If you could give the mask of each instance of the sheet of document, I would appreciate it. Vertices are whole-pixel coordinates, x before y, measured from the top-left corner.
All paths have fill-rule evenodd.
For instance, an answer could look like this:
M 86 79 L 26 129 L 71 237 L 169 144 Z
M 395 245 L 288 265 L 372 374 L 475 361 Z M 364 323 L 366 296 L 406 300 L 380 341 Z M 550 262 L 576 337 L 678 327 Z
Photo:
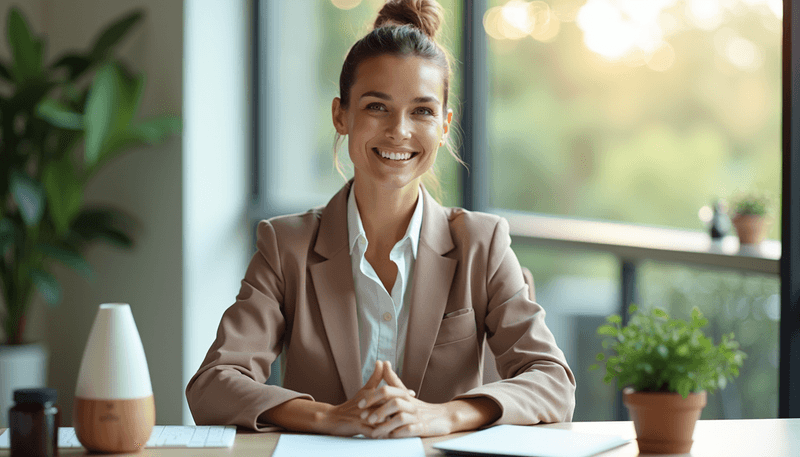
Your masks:
M 384 439 L 352 438 L 312 435 L 282 434 L 271 457 L 320 456 L 333 457 L 368 457 L 381 456 L 412 457 L 425 457 L 424 447 L 420 438 Z
M 433 444 L 434 448 L 447 452 L 453 452 L 470 453 L 476 455 L 489 455 L 531 457 L 588 457 L 626 443 L 628 440 L 620 436 L 599 435 L 532 426 L 501 425 L 461 437 Z

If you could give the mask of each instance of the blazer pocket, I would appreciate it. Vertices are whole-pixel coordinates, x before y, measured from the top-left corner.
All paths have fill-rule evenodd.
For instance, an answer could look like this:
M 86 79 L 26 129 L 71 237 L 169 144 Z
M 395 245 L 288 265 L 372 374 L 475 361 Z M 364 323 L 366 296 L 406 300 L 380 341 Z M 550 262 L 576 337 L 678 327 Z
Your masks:
M 465 308 L 445 314 L 441 322 L 438 334 L 434 344 L 435 346 L 449 343 L 470 337 L 476 333 L 476 326 L 474 316 L 474 312 L 472 308 Z

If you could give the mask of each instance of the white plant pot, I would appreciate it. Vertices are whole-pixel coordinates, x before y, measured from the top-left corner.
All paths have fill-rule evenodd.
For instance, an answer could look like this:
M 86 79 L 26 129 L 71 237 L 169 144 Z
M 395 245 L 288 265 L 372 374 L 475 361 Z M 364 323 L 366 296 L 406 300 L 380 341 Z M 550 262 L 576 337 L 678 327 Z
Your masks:
M 49 354 L 45 346 L 40 343 L 12 345 L 0 345 L 0 428 L 8 428 L 8 410 L 13 407 L 13 391 L 22 388 L 45 387 L 47 380 L 47 366 Z

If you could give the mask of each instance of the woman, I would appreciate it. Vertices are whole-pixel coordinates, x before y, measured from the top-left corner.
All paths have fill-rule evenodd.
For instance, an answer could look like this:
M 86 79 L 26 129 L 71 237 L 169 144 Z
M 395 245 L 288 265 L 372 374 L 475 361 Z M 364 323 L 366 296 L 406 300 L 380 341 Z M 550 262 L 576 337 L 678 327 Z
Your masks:
M 374 30 L 353 45 L 342 67 L 339 96 L 332 103 L 333 122 L 338 134 L 347 138 L 355 176 L 324 207 L 259 223 L 257 252 L 252 259 L 235 302 L 223 315 L 215 342 L 185 391 L 197 424 L 235 424 L 261 431 L 282 429 L 350 436 L 360 434 L 376 438 L 441 435 L 501 423 L 529 424 L 572 420 L 575 379 L 544 320 L 544 310 L 530 299 L 520 266 L 510 246 L 507 221 L 496 216 L 439 206 L 421 183 L 451 129 L 452 113 L 447 107 L 450 72 L 448 58 L 434 38 L 441 22 L 439 5 L 433 0 L 390 0 L 379 13 Z M 484 338 L 494 354 L 502 381 L 481 386 Z M 265 385 L 272 363 L 284 351 L 283 386 Z

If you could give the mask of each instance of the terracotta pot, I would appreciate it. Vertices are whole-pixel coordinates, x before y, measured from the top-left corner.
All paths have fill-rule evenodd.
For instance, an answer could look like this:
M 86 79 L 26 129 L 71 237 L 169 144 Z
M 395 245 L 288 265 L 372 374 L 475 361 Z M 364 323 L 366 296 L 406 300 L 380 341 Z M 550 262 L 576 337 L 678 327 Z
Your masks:
M 757 244 L 761 242 L 766 234 L 767 224 L 766 218 L 762 216 L 737 214 L 732 220 L 741 244 Z
M 638 446 L 640 453 L 662 454 L 680 454 L 690 452 L 693 442 L 692 438 L 695 424 L 707 402 L 707 395 L 705 391 L 689 394 L 687 399 L 676 393 L 648 392 L 637 392 L 630 388 L 624 388 L 623 393 L 623 402 L 628 409 L 636 430 Z

